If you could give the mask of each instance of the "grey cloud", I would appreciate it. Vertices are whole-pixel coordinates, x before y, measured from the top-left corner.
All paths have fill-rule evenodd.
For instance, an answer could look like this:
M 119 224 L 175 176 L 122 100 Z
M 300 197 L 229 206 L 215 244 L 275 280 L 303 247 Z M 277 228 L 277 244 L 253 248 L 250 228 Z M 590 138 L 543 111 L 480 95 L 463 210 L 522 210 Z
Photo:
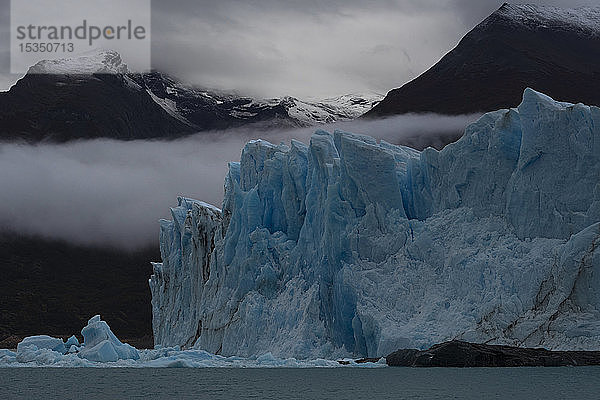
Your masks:
M 295 95 L 301 97 L 324 97 L 343 93 L 369 91 L 386 92 L 428 67 L 455 44 L 456 28 L 452 23 L 439 23 L 446 18 L 452 19 L 451 11 L 445 8 L 435 10 L 433 1 L 427 1 L 427 12 L 415 1 L 360 2 L 356 1 L 308 2 L 263 1 L 235 2 L 202 3 L 178 2 L 174 7 L 158 5 L 153 9 L 153 63 L 156 68 L 166 70 L 202 85 L 241 90 L 259 96 Z M 189 13 L 180 12 L 188 6 Z
M 502 0 L 450 0 L 450 4 L 460 18 L 467 27 L 471 27 L 476 25 L 480 21 L 486 17 L 492 12 L 500 7 L 506 1 Z M 521 4 L 529 4 L 553 6 L 568 8 L 584 6 L 598 6 L 600 2 L 597 0 L 527 0 L 525 1 L 516 1 L 508 3 Z
M 407 0 L 366 2 L 357 0 L 307 1 L 281 1 L 271 0 L 207 2 L 186 0 L 173 3 L 154 2 L 153 34 L 157 41 L 153 49 L 154 65 L 202 85 L 243 91 L 259 96 L 292 95 L 302 97 L 324 97 L 343 93 L 367 91 L 385 92 L 406 82 L 420 74 L 458 43 L 465 33 L 502 4 L 503 0 Z M 529 0 L 534 3 L 568 7 L 595 4 L 599 0 Z
M 454 47 L 465 33 L 502 4 L 502 0 L 382 0 L 378 1 L 340 0 L 323 1 L 317 0 L 229 0 L 217 1 L 199 0 L 153 0 L 152 7 L 153 67 L 204 87 L 238 91 L 260 97 L 289 96 L 320 98 L 354 92 L 386 92 L 414 78 L 431 66 L 444 54 Z M 597 5 L 599 0 L 527 0 L 534 3 L 564 6 Z M 17 76 L 3 75 L 0 82 L 14 82 Z M 5 63 L 6 57 L 0 55 L 0 64 Z M 0 0 L 0 6 L 8 1 Z
M 0 229 L 61 239 L 82 244 L 109 245 L 130 248 L 158 242 L 158 218 L 169 218 L 169 207 L 175 204 L 176 196 L 183 195 L 203 200 L 217 205 L 221 203 L 227 162 L 239 160 L 242 147 L 250 139 L 261 138 L 277 143 L 295 138 L 307 143 L 315 128 L 305 128 L 285 131 L 256 131 L 248 129 L 202 134 L 173 142 L 149 141 L 122 142 L 107 140 L 83 141 L 59 145 L 46 144 L 34 146 L 6 144 L 0 146 L 0 216 Z M 425 140 L 440 140 L 463 129 L 476 116 L 463 116 L 407 115 L 388 119 L 369 121 L 356 121 L 322 127 L 328 130 L 338 129 L 371 135 L 393 143 L 406 143 L 421 147 Z

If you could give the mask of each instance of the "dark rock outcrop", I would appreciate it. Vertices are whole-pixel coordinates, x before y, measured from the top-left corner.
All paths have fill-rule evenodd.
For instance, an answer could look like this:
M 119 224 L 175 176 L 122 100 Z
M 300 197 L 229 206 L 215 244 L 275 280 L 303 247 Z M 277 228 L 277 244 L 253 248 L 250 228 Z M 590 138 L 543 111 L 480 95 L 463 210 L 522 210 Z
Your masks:
M 374 357 L 366 357 L 368 358 L 363 358 L 354 360 L 354 363 L 358 364 L 371 363 L 375 363 L 379 362 L 380 358 Z M 352 364 L 352 362 L 348 360 L 338 360 L 338 363 L 342 365 L 348 365 Z
M 519 367 L 526 366 L 530 367 L 537 366 L 579 366 L 600 365 L 600 351 L 551 351 L 541 348 L 524 348 L 505 346 L 480 344 L 457 341 L 451 341 L 435 345 L 426 350 L 402 349 L 388 355 L 386 358 L 388 366 L 422 367 Z

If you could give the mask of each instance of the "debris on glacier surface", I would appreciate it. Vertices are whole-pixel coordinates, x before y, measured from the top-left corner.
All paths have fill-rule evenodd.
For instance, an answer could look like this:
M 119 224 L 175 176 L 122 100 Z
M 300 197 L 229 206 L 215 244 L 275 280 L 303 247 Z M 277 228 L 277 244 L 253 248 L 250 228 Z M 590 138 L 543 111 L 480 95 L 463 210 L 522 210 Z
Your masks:
M 171 211 L 172 221 L 160 221 L 161 263 L 154 263 L 151 280 L 154 344 L 200 350 L 225 356 L 255 357 L 270 352 L 274 357 L 325 358 L 382 356 L 401 348 L 424 348 L 451 339 L 563 350 L 600 350 L 600 194 L 600 108 L 559 102 L 527 88 L 519 107 L 487 113 L 466 129 L 462 138 L 439 151 L 429 148 L 421 152 L 352 133 L 316 131 L 308 146 L 297 141 L 276 145 L 260 140 L 250 141 L 243 149 L 240 162 L 229 163 L 222 209 L 183 197 Z

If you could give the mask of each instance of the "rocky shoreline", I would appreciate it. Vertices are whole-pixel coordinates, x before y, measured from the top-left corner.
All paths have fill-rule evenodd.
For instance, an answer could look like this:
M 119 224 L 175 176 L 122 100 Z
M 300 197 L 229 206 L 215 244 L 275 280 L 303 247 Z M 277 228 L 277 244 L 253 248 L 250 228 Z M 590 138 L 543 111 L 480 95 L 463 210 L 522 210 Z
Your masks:
M 470 343 L 461 341 L 450 341 L 435 345 L 426 350 L 408 349 L 402 349 L 388 355 L 386 358 L 388 366 L 420 367 L 531 367 L 544 366 L 548 367 L 571 366 L 585 366 L 600 365 L 600 351 L 552 351 L 541 348 L 528 348 Z

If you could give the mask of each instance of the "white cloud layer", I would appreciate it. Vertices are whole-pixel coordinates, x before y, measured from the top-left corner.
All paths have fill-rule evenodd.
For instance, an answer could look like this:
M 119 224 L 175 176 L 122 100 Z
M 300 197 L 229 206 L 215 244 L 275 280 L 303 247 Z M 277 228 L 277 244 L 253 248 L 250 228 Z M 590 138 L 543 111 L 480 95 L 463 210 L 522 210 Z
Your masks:
M 61 239 L 81 244 L 109 245 L 130 248 L 158 242 L 158 218 L 169 218 L 169 207 L 176 204 L 176 196 L 183 195 L 220 205 L 223 194 L 223 181 L 228 161 L 238 161 L 245 142 L 256 137 L 276 143 L 294 138 L 307 143 L 315 128 L 305 128 L 283 131 L 258 132 L 248 129 L 206 133 L 175 141 L 137 141 L 125 142 L 109 140 L 78 141 L 66 144 L 43 144 L 34 146 L 11 144 L 0 144 L 0 229 Z M 326 126 L 327 130 L 339 129 L 366 134 L 394 143 L 404 143 L 419 147 L 426 143 L 441 143 L 462 130 L 475 116 L 408 115 L 379 120 L 362 120 Z

